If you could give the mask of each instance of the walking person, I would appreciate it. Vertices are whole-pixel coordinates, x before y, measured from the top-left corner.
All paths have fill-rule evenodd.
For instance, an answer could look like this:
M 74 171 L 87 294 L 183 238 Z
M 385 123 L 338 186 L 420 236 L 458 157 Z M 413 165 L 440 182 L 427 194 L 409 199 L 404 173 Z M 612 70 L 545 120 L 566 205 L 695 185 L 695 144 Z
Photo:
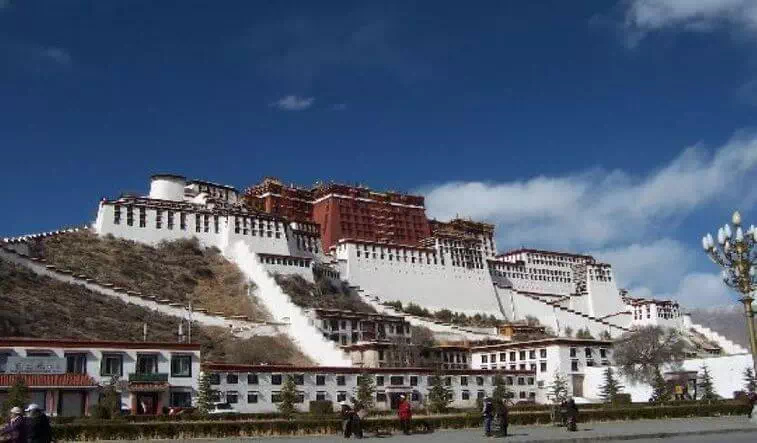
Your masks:
M 398 414 L 402 431 L 406 435 L 410 435 L 411 424 L 412 414 L 412 409 L 409 401 L 407 400 L 404 394 L 400 396 L 400 402 L 398 406 Z
M 28 439 L 29 443 L 50 443 L 54 440 L 51 426 L 48 417 L 37 404 L 31 404 L 26 408 L 26 412 L 29 414 L 28 421 Z
M 346 401 L 340 402 L 341 409 L 340 413 L 342 418 L 342 429 L 344 438 L 350 438 L 352 434 L 352 422 L 353 412 L 352 408 L 348 405 Z
M 363 405 L 353 399 L 353 411 L 351 423 L 352 431 L 356 438 L 363 439 L 362 420 L 367 414 L 367 410 L 363 406 Z
M 5 437 L 7 443 L 28 443 L 27 430 L 27 423 L 22 410 L 20 407 L 13 407 L 10 411 L 10 418 L 8 424 L 0 430 L 0 437 Z
M 567 422 L 568 431 L 577 431 L 577 425 L 578 409 L 574 399 L 570 398 L 567 403 L 567 416 L 568 424 Z
M 500 432 L 501 436 L 505 437 L 508 435 L 509 411 L 507 405 L 507 400 L 503 398 L 498 405 L 497 416 L 499 424 Z
M 488 437 L 492 436 L 491 428 L 494 414 L 494 410 L 493 405 L 491 399 L 487 397 L 484 401 L 482 412 L 483 417 L 484 421 L 484 428 L 485 436 Z

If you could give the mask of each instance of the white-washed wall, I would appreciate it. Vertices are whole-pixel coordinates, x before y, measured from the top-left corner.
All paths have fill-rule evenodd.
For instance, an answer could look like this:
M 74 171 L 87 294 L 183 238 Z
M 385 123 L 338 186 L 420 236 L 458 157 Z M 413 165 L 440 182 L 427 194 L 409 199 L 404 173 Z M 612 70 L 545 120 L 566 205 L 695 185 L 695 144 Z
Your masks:
M 227 400 L 229 391 L 238 393 L 238 403 L 231 405 L 241 413 L 269 413 L 278 411 L 277 404 L 271 401 L 272 393 L 281 390 L 282 385 L 273 385 L 271 381 L 274 374 L 281 374 L 283 382 L 288 374 L 303 374 L 303 384 L 297 386 L 298 392 L 304 395 L 303 402 L 295 404 L 298 410 L 304 412 L 309 411 L 309 402 L 316 400 L 318 392 L 323 392 L 325 400 L 333 402 L 334 410 L 338 410 L 338 393 L 345 393 L 347 401 L 356 396 L 358 374 L 347 374 L 306 372 L 281 373 L 257 372 L 258 384 L 249 384 L 248 372 L 230 372 L 238 375 L 238 383 L 227 383 L 227 372 L 219 372 L 220 384 L 211 386 L 219 393 L 222 402 Z M 429 389 L 428 374 L 417 374 L 400 370 L 395 373 L 383 372 L 372 376 L 383 376 L 385 386 L 376 386 L 377 393 L 386 393 L 387 401 L 377 401 L 374 407 L 378 410 L 390 410 L 390 393 L 417 393 L 417 400 L 411 402 L 414 408 L 420 408 L 425 400 Z M 475 408 L 478 395 L 491 396 L 493 389 L 493 375 L 462 375 L 442 375 L 450 378 L 452 394 L 451 407 L 460 409 Z M 514 385 L 509 387 L 519 396 L 518 391 L 535 392 L 535 386 L 518 386 L 516 381 Z M 403 385 L 390 385 L 391 376 L 403 376 Z M 247 401 L 249 392 L 257 393 L 257 403 L 251 403 Z M 325 375 L 325 385 L 316 385 L 316 375 Z M 410 386 L 410 376 L 417 377 L 417 386 Z M 337 385 L 337 376 L 344 376 L 344 385 Z M 467 385 L 461 385 L 461 377 L 467 377 Z M 463 399 L 463 390 L 470 394 L 467 400 Z M 481 386 L 477 377 L 481 377 Z
M 621 298 L 614 280 L 610 281 L 600 281 L 587 279 L 587 285 L 589 301 L 589 310 L 585 312 L 595 317 L 601 317 L 616 313 L 625 310 L 626 307 Z
M 324 338 L 315 326 L 310 324 L 308 315 L 303 309 L 291 302 L 289 296 L 285 294 L 272 277 L 260 263 L 257 256 L 245 242 L 238 241 L 223 251 L 225 256 L 237 264 L 242 272 L 257 285 L 255 293 L 275 319 L 280 320 L 288 318 L 290 335 L 304 353 L 319 365 L 338 366 L 350 366 L 352 361 L 334 343 Z
M 713 380 L 716 393 L 723 398 L 733 398 L 734 392 L 744 390 L 743 373 L 746 367 L 752 367 L 752 359 L 750 354 L 734 355 L 685 360 L 679 370 L 692 371 L 697 371 L 700 375 L 703 364 L 707 365 Z M 600 386 L 604 384 L 604 367 L 587 368 L 585 382 L 586 380 L 587 397 L 595 400 L 599 399 Z M 633 402 L 647 402 L 651 396 L 652 390 L 649 385 L 641 383 L 634 384 L 626 378 L 621 376 L 621 382 L 624 386 L 623 392 L 631 394 Z
M 406 304 L 412 302 L 431 310 L 447 309 L 469 313 L 481 312 L 502 317 L 497 303 L 492 280 L 487 269 L 468 269 L 450 265 L 448 260 L 443 266 L 440 261 L 436 264 L 415 263 L 393 260 L 389 262 L 387 253 L 385 259 L 357 257 L 355 245 L 351 243 L 343 243 L 337 246 L 337 256 L 339 260 L 342 276 L 352 284 L 362 287 L 366 292 L 380 296 L 382 300 L 391 301 L 398 300 Z

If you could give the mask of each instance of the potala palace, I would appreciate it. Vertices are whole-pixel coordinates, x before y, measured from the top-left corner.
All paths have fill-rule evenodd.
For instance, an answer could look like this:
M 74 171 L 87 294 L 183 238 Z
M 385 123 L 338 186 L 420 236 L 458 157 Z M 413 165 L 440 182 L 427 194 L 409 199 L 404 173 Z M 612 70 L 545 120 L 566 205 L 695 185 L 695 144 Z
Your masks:
M 429 369 L 396 367 L 391 358 L 392 344 L 410 337 L 410 326 L 423 326 L 432 331 L 438 343 L 431 357 L 447 372 L 456 407 L 475 406 L 475 400 L 492 392 L 491 370 L 503 371 L 518 400 L 547 402 L 547 387 L 556 371 L 567 374 L 572 395 L 589 402 L 596 398 L 602 367 L 611 364 L 612 340 L 639 325 L 657 325 L 679 329 L 700 338 L 705 345 L 695 357 L 710 359 L 724 397 L 739 389 L 741 371 L 752 363 L 747 350 L 710 330 L 695 324 L 676 301 L 638 298 L 618 287 L 612 266 L 588 255 L 523 248 L 500 253 L 496 247 L 494 225 L 460 218 L 442 221 L 427 218 L 423 197 L 390 192 L 377 192 L 362 186 L 322 183 L 306 189 L 269 178 L 242 191 L 230 186 L 168 174 L 152 175 L 148 195 L 126 195 L 100 200 L 92 230 L 101 236 L 109 235 L 151 245 L 165 241 L 197 238 L 204 247 L 216 247 L 256 285 L 253 295 L 263 303 L 275 320 L 264 324 L 202 310 L 191 312 L 193 323 L 227 327 L 241 336 L 286 331 L 318 367 L 243 366 L 210 362 L 202 366 L 214 375 L 215 392 L 242 412 L 265 412 L 274 410 L 282 373 L 295 373 L 304 399 L 341 401 L 354 389 L 357 374 L 369 367 L 376 377 L 378 408 L 390 407 L 399 393 L 410 393 L 413 401 L 423 401 Z M 312 283 L 319 277 L 346 283 L 378 312 L 370 315 L 336 310 L 304 309 L 294 304 L 273 277 L 295 274 Z M 182 318 L 188 315 L 182 306 L 95 282 L 28 258 L 25 243 L 35 235 L 3 240 L 0 257 L 59 280 L 83 285 L 94 292 Z M 503 321 L 501 328 L 466 327 L 405 313 L 385 302 L 413 303 L 428 309 L 491 314 Z M 515 341 L 517 328 L 551 330 L 548 337 Z M 34 342 L 14 342 L 6 345 L 19 358 L 33 352 Z M 177 402 L 191 402 L 195 384 L 184 382 L 176 393 Z M 61 357 L 71 347 L 86 349 L 88 344 L 51 343 Z M 636 401 L 646 401 L 647 387 L 628 388 Z M 105 348 L 103 359 L 118 343 L 92 343 L 91 349 Z M 191 347 L 193 357 L 186 361 L 187 368 L 199 364 L 199 350 Z M 145 344 L 169 355 L 176 345 Z M 591 338 L 575 338 L 570 331 L 587 330 Z M 136 409 L 135 397 L 126 397 L 123 405 Z M 686 364 L 689 371 L 700 362 L 694 359 Z M 174 404 L 173 394 L 160 401 Z M 197 377 L 198 369 L 186 369 Z

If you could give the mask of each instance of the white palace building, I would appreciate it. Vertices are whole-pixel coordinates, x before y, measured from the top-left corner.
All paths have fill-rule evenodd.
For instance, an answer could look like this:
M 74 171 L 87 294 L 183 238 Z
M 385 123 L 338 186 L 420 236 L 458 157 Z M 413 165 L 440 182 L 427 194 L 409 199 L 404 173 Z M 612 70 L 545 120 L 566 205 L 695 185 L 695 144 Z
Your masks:
M 573 396 L 591 398 L 602 367 L 611 364 L 612 340 L 639 325 L 659 325 L 696 333 L 716 345 L 721 358 L 735 357 L 739 363 L 724 365 L 737 372 L 752 360 L 745 349 L 706 328 L 694 324 L 675 301 L 637 298 L 619 288 L 612 266 L 587 255 L 531 249 L 521 249 L 498 253 L 492 225 L 459 219 L 446 222 L 426 219 L 423 197 L 371 191 L 360 186 L 324 185 L 309 189 L 284 185 L 272 178 L 243 192 L 233 187 L 166 174 L 152 176 L 148 196 L 125 195 L 100 201 L 93 228 L 96 233 L 153 245 L 172 240 L 197 238 L 203 246 L 216 247 L 256 284 L 255 295 L 317 366 L 310 368 L 267 368 L 206 364 L 210 371 L 221 373 L 217 388 L 221 397 L 245 403 L 244 410 L 259 411 L 273 409 L 277 374 L 295 371 L 308 380 L 324 376 L 329 389 L 316 384 L 302 387 L 308 400 L 337 399 L 354 387 L 356 375 L 371 357 L 355 358 L 356 349 L 367 349 L 378 342 L 357 330 L 333 326 L 325 317 L 352 319 L 348 314 L 308 311 L 294 305 L 274 279 L 273 274 L 298 274 L 312 283 L 317 275 L 347 283 L 377 310 L 382 321 L 397 321 L 405 335 L 409 325 L 426 327 L 451 348 L 467 354 L 448 369 L 461 407 L 489 390 L 491 381 L 481 375 L 485 371 L 510 371 L 520 401 L 546 401 L 547 386 L 557 370 L 567 375 Z M 430 310 L 447 309 L 460 312 L 492 314 L 513 324 L 533 317 L 558 336 L 540 341 L 519 342 L 489 330 L 466 328 L 409 315 L 383 303 L 390 301 L 411 302 Z M 424 394 L 427 372 L 419 368 L 399 370 L 381 366 L 370 370 L 398 382 L 397 389 Z M 0 256 L 23 264 L 22 239 L 5 239 Z M 171 314 L 174 308 L 151 301 L 135 301 Z M 588 330 L 593 339 L 570 338 L 566 331 Z M 390 381 L 383 398 L 389 408 L 393 392 Z M 133 298 L 106 288 L 103 293 L 129 300 Z M 27 264 L 46 274 L 55 275 L 40 264 Z M 471 378 L 483 380 L 476 387 L 466 388 Z M 235 326 L 244 327 L 244 320 L 235 320 Z M 218 320 L 204 314 L 208 323 Z M 229 319 L 220 319 L 221 324 L 231 324 Z
M 682 328 L 691 327 L 689 319 L 675 302 L 634 298 L 619 289 L 611 266 L 586 255 L 529 249 L 498 253 L 493 240 L 493 226 L 460 220 L 444 223 L 433 221 L 430 235 L 414 245 L 340 237 L 325 251 L 321 241 L 322 226 L 312 221 L 296 220 L 252 208 L 244 203 L 242 193 L 233 187 L 171 175 L 154 175 L 148 196 L 125 196 L 100 202 L 94 227 L 97 233 L 154 245 L 165 240 L 198 238 L 203 245 L 217 247 L 238 264 L 245 266 L 237 255 L 240 247 L 255 257 L 256 265 L 270 272 L 299 274 L 311 281 L 316 270 L 346 281 L 366 295 L 384 301 L 412 302 L 432 310 L 444 308 L 464 312 L 486 312 L 512 321 L 532 316 L 554 331 L 588 329 L 593 336 L 606 335 L 617 336 L 635 325 L 656 324 Z M 338 204 L 349 203 L 349 197 L 339 196 Z

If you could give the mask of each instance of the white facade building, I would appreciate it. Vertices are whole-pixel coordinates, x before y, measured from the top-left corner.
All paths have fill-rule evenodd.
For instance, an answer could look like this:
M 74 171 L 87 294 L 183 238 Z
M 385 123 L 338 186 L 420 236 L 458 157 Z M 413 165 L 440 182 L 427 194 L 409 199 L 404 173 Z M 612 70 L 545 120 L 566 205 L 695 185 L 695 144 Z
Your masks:
M 109 383 L 116 377 L 120 380 L 121 408 L 136 414 L 160 414 L 164 407 L 191 407 L 196 398 L 201 359 L 200 344 L 69 340 L 16 338 L 1 338 L 0 343 L 0 404 L 10 388 L 20 378 L 26 382 L 31 392 L 31 401 L 44 407 L 47 413 L 54 416 L 79 416 L 88 415 L 91 407 L 98 402 L 98 388 Z
M 376 390 L 374 399 L 376 410 L 396 409 L 399 395 L 406 395 L 416 409 L 424 403 L 429 389 L 429 378 L 436 374 L 433 368 L 373 368 L 369 369 L 332 367 L 252 366 L 208 363 L 202 369 L 210 374 L 216 401 L 227 402 L 240 413 L 277 413 L 281 390 L 287 376 L 292 376 L 297 386 L 298 398 L 296 408 L 304 413 L 310 409 L 310 401 L 328 401 L 333 403 L 334 410 L 338 410 L 340 401 L 350 402 L 356 395 L 358 376 L 373 377 Z M 476 408 L 476 400 L 492 395 L 494 371 L 470 370 L 444 371 L 441 376 L 452 392 L 452 401 L 450 407 L 463 409 Z M 498 371 L 516 394 L 516 398 L 521 398 L 520 392 L 530 392 L 525 380 L 533 378 L 533 371 Z M 524 397 L 528 402 L 529 395 L 525 393 Z
M 533 371 L 533 377 L 525 379 L 527 389 L 520 392 L 526 392 L 527 398 L 540 403 L 548 402 L 549 385 L 553 382 L 556 372 L 566 377 L 570 396 L 581 398 L 585 397 L 585 384 L 586 368 L 610 365 L 612 341 L 560 338 L 545 339 L 476 347 L 472 347 L 470 360 L 473 369 Z

